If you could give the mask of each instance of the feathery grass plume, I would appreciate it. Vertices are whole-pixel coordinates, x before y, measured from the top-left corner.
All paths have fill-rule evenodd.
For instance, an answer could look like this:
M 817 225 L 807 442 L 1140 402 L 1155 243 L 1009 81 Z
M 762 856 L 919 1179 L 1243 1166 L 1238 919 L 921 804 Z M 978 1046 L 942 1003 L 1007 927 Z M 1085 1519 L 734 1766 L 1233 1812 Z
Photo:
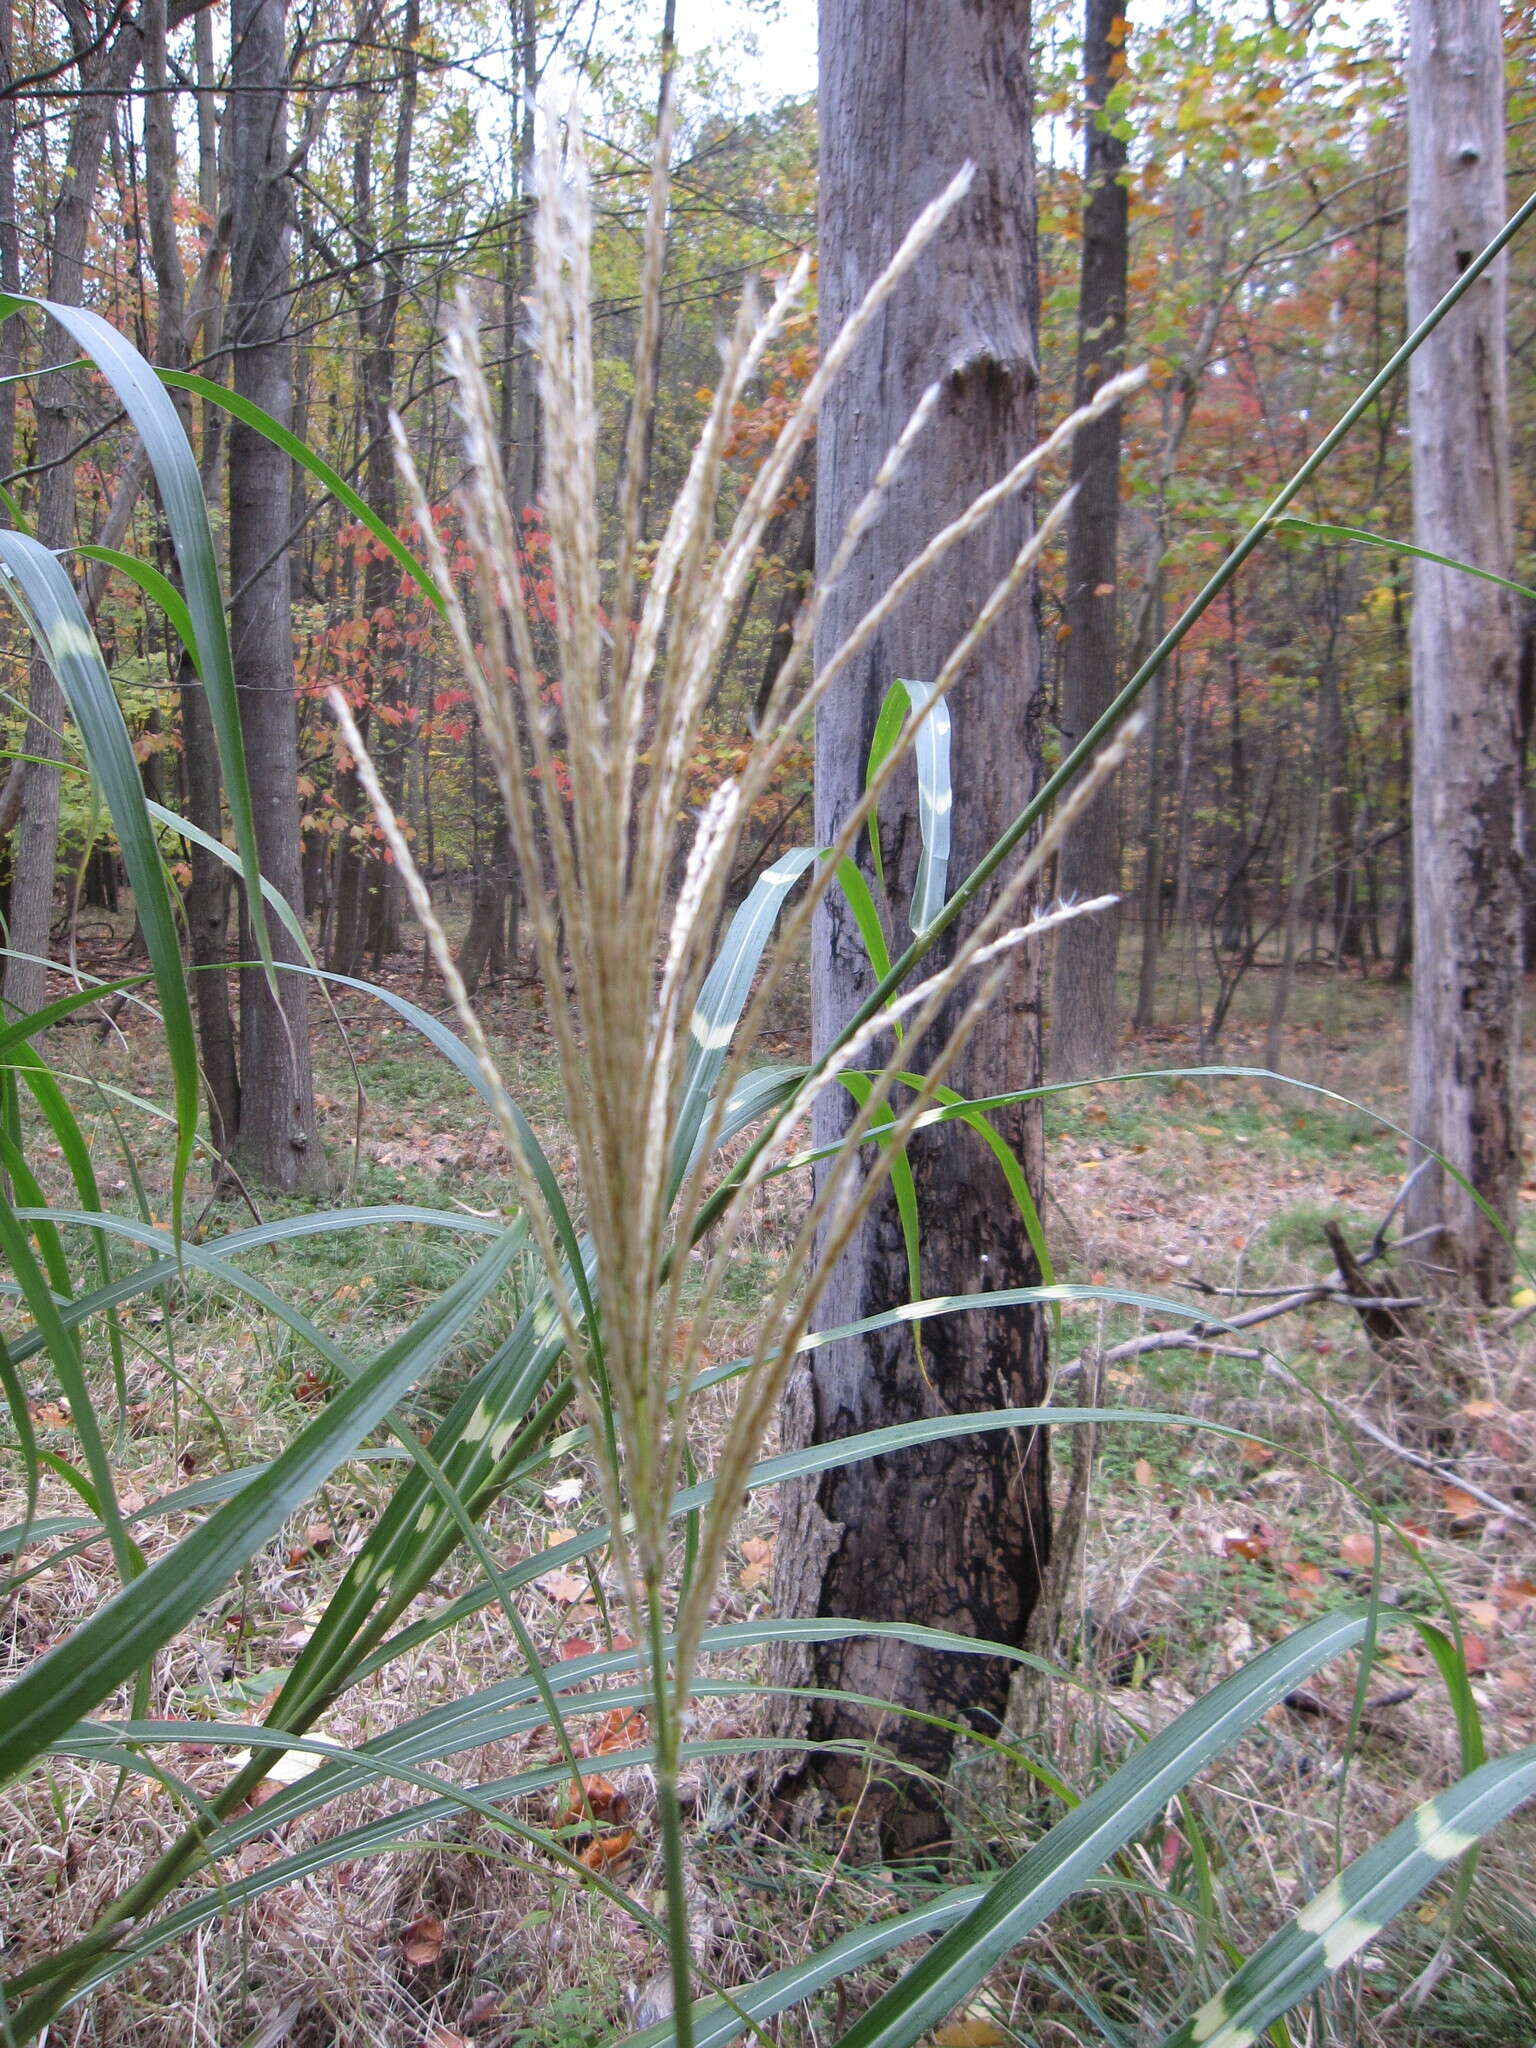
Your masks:
M 925 545 L 818 670 L 810 658 L 825 591 L 842 572 L 938 402 L 938 386 L 923 393 L 801 612 L 739 776 L 719 787 L 693 832 L 676 901 L 669 901 L 687 771 L 737 607 L 773 512 L 829 389 L 876 310 L 902 283 L 970 185 L 967 167 L 923 213 L 819 364 L 719 541 L 715 516 L 732 416 L 764 354 L 804 294 L 809 265 L 798 261 L 763 311 L 749 292 L 727 344 L 710 410 L 646 576 L 641 552 L 637 441 L 659 308 L 671 113 L 667 94 L 648 212 L 636 381 L 610 605 L 603 585 L 591 307 L 592 213 L 581 121 L 545 113 L 539 164 L 532 307 L 545 435 L 547 520 L 566 775 L 557 775 L 550 706 L 526 608 L 520 534 L 504 487 L 492 400 L 478 362 L 473 311 L 462 298 L 446 329 L 445 353 L 466 441 L 460 504 L 473 569 L 474 619 L 456 592 L 398 421 L 395 441 L 458 655 L 481 719 L 526 893 L 538 967 L 553 997 L 565 986 L 554 900 L 569 941 L 570 1002 L 551 1001 L 550 1017 L 584 1220 L 594 1252 L 601 1331 L 583 1327 L 561 1270 L 555 1233 L 508 1112 L 498 1120 L 554 1290 L 575 1376 L 592 1425 L 599 1477 L 624 1586 L 650 1666 L 663 1812 L 693 1663 L 741 1492 L 824 1279 L 987 1005 L 1009 953 L 1076 910 L 1011 927 L 1009 920 L 1071 814 L 1066 811 L 944 966 L 861 1033 L 859 1051 L 905 1016 L 912 1034 L 876 1071 L 832 1171 L 825 1175 L 769 1304 L 722 1455 L 691 1578 L 674 1605 L 669 1589 L 671 1500 L 687 1465 L 689 1405 L 722 1283 L 766 1171 L 783 1156 L 825 1075 L 786 1109 L 772 1144 L 724 1191 L 711 1160 L 774 992 L 803 946 L 813 913 L 929 718 L 1054 534 L 1069 500 L 1054 505 L 981 608 L 831 847 L 815 859 L 736 1032 L 701 1006 L 742 823 L 834 681 L 928 572 L 1139 376 L 1117 378 Z M 343 704 L 335 712 L 474 1053 L 498 1102 L 506 1092 L 422 880 Z M 914 1086 L 910 1050 L 968 977 L 974 993 Z M 675 1158 L 685 1093 L 712 1061 L 715 1087 L 689 1155 Z M 685 1249 L 699 1234 L 706 1200 L 715 1204 L 702 1280 L 684 1318 Z M 877 1124 L 894 1142 L 864 1154 Z

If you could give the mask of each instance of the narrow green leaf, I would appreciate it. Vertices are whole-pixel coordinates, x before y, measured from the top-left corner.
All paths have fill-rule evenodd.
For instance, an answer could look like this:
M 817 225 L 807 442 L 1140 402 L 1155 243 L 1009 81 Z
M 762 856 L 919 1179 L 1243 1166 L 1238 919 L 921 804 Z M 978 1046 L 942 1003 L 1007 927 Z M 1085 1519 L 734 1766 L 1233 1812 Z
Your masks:
M 101 369 L 140 436 L 157 485 L 199 651 L 198 665 L 213 724 L 226 796 L 240 853 L 240 869 L 250 905 L 253 930 L 265 970 L 272 975 L 272 956 L 261 904 L 255 830 L 223 593 L 208 511 L 197 463 L 176 408 L 150 364 L 109 322 L 87 309 L 23 297 L 0 297 L 0 319 L 33 305 L 52 316 Z
M 1359 528 L 1315 522 L 1295 515 L 1286 515 L 1275 522 L 1276 531 L 1304 534 L 1319 538 L 1342 539 L 1422 560 L 1475 577 L 1511 592 L 1530 602 L 1536 602 L 1536 590 L 1466 562 Z
M 178 1235 L 186 1179 L 196 1138 L 199 1106 L 199 1076 L 196 1039 L 171 894 L 148 814 L 132 743 L 103 658 L 72 584 L 54 555 L 27 536 L 0 531 L 0 580 L 21 612 L 59 682 L 112 815 L 156 981 L 173 1081 L 178 1126 L 171 1201 Z
M 921 847 L 910 912 L 913 933 L 920 937 L 943 908 L 947 884 L 953 794 L 950 759 L 952 722 L 946 701 L 934 703 L 917 729 L 913 750 L 918 784 L 918 815 Z M 888 689 L 877 719 L 866 766 L 866 788 L 894 747 L 909 718 L 915 719 L 933 700 L 933 685 L 899 678 Z M 885 884 L 878 817 L 872 815 L 869 826 L 873 865 L 878 879 Z M 883 982 L 890 972 L 888 967 L 876 977 Z
M 499 1284 L 516 1249 L 517 1239 L 509 1232 L 335 1397 L 256 1480 L 103 1606 L 64 1641 L 34 1662 L 0 1699 L 0 1782 L 14 1777 L 69 1726 L 101 1702 L 215 1595 L 309 1494 L 384 1418 L 413 1381 L 431 1368 Z
M 1382 1932 L 1448 1864 L 1467 1854 L 1485 1834 L 1536 1794 L 1536 1746 L 1484 1765 L 1426 1803 L 1351 1864 L 1248 1961 L 1220 1992 L 1166 2039 L 1162 2048 L 1248 2048 L 1275 2019 L 1295 2006 Z
M 124 551 L 96 544 L 81 544 L 72 551 L 77 555 L 115 569 L 129 579 L 164 612 L 178 639 L 196 667 L 200 657 L 191 611 L 182 595 L 168 577 L 152 564 Z
M 159 371 L 163 384 L 182 389 L 220 408 L 272 442 L 301 467 L 308 471 L 374 535 L 418 586 L 440 616 L 447 614 L 445 600 L 429 570 L 342 476 L 305 443 L 256 404 L 224 386 L 193 372 Z
M 691 1038 L 673 1138 L 671 1195 L 676 1195 L 696 1154 L 709 1103 L 771 933 L 791 890 L 817 858 L 813 849 L 799 847 L 783 855 L 761 874 L 734 916 L 698 996 L 690 1028 Z
M 1316 1669 L 1361 1641 L 1369 1616 L 1355 1609 L 1323 1617 L 1265 1652 L 1212 1690 L 1149 1741 L 1103 1785 L 1052 1827 L 987 1893 L 982 1901 L 840 2037 L 838 2048 L 907 2048 L 973 1992 L 994 1966 L 1112 1856 L 1155 1818 L 1170 1797 Z

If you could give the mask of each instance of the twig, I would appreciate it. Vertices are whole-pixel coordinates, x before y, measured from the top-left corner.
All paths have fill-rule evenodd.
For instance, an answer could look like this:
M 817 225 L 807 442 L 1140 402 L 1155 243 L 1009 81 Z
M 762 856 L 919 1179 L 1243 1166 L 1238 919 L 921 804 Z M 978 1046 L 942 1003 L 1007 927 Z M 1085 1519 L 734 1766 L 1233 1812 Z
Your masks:
M 1466 1478 L 1450 1466 L 1416 1452 L 1394 1440 L 1367 1418 L 1349 1409 L 1340 1408 L 1336 1411 L 1379 1446 L 1404 1462 L 1433 1476 L 1445 1484 L 1459 1489 L 1500 1515 L 1511 1519 L 1528 1528 L 1536 1529 L 1536 1518 Z

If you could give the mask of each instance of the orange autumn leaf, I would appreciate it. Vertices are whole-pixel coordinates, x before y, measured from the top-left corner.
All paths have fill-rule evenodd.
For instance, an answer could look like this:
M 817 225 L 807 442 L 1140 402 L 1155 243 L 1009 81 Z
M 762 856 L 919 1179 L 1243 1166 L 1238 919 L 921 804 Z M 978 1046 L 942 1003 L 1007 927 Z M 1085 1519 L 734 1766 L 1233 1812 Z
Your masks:
M 646 1738 L 647 1730 L 644 1715 L 638 1709 L 614 1709 L 606 1716 L 588 1753 L 595 1755 L 609 1754 L 638 1746 Z
M 575 1827 L 587 1821 L 621 1822 L 628 1817 L 629 1802 L 626 1796 L 607 1778 L 598 1773 L 584 1779 L 584 1788 L 574 1783 L 555 1824 L 560 1827 Z
M 633 1848 L 636 1838 L 633 1830 L 622 1829 L 610 1835 L 600 1836 L 580 1852 L 579 1861 L 592 1872 L 600 1872 L 610 1869 L 625 1859 Z

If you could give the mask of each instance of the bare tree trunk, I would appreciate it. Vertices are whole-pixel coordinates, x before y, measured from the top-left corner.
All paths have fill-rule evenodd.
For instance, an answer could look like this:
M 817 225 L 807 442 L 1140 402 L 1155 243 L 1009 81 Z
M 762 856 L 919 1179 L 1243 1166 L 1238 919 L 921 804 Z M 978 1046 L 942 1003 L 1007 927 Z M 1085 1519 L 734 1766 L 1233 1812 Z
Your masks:
M 1105 380 L 1123 369 L 1128 258 L 1127 144 L 1104 112 L 1113 80 L 1120 68 L 1126 24 L 1122 0 L 1084 0 L 1085 174 L 1075 404 L 1086 405 Z M 1078 493 L 1070 513 L 1061 717 L 1063 749 L 1072 748 L 1105 711 L 1116 693 L 1118 650 L 1116 632 L 1122 409 L 1117 405 L 1078 434 L 1072 448 L 1072 478 Z M 1050 1064 L 1054 1077 L 1072 1079 L 1113 1071 L 1118 1047 L 1116 972 L 1121 917 L 1118 904 L 1110 911 L 1068 922 L 1057 935 L 1050 989 Z M 1067 835 L 1060 854 L 1057 886 L 1065 901 L 1084 900 L 1119 892 L 1121 859 L 1118 785 L 1104 786 Z
M 43 1003 L 54 894 L 60 808 L 59 732 L 65 714 L 62 693 L 46 662 L 34 655 L 30 667 L 28 719 L 21 751 L 34 758 L 23 769 L 16 844 L 19 852 L 9 902 L 9 956 L 4 964 L 4 1007 L 11 1016 L 31 1013 Z M 67 10 L 83 90 L 74 115 L 52 228 L 48 294 L 54 301 L 75 306 L 81 301 L 88 228 L 101 159 L 117 98 L 127 87 L 140 62 L 141 40 L 137 20 L 126 21 L 103 47 L 89 55 L 93 25 L 76 9 Z M 70 452 L 77 432 L 69 382 L 57 367 L 74 359 L 78 349 L 60 326 L 50 318 L 44 325 L 41 369 L 33 399 L 39 484 L 33 532 L 46 547 L 62 549 L 75 540 L 75 477 Z
M 11 296 L 21 290 L 20 239 L 16 194 L 16 104 L 8 93 L 14 81 L 14 11 L 10 0 L 0 0 L 0 85 L 6 92 L 0 99 L 0 290 Z M 15 315 L 0 324 L 0 475 L 8 480 L 14 470 L 17 391 L 16 377 L 21 368 L 24 331 L 22 320 Z M 12 762 L 0 787 L 0 848 L 8 841 L 20 816 L 25 764 L 17 761 Z
M 1163 920 L 1163 900 L 1165 869 L 1165 801 L 1167 694 L 1163 673 L 1154 674 L 1147 693 L 1147 775 L 1144 828 L 1144 856 L 1141 884 L 1138 988 L 1133 1024 L 1137 1031 L 1149 1030 L 1155 1022 Z M 1139 666 L 1143 640 L 1149 648 L 1160 639 L 1163 616 L 1161 564 L 1153 569 L 1154 586 L 1146 595 L 1147 633 L 1139 633 L 1132 658 Z
M 919 270 L 869 330 L 824 413 L 818 449 L 818 559 L 823 562 L 923 388 L 942 377 L 942 403 L 822 616 L 817 651 L 825 658 L 914 550 L 1031 443 L 1035 431 L 1037 279 L 1027 0 L 929 10 L 923 50 L 907 43 L 880 0 L 824 0 L 821 16 L 821 309 L 832 335 L 919 210 L 967 157 L 979 166 L 973 192 Z M 786 1491 L 775 1594 L 780 1613 L 907 1619 L 1018 1644 L 1036 1599 L 1049 1529 L 1043 1438 L 992 1433 L 855 1465 Z M 1041 1312 L 1030 1308 L 929 1323 L 918 1362 L 909 1332 L 847 1341 L 812 1352 L 789 1386 L 782 1419 L 785 1446 L 838 1438 L 895 1420 L 1037 1400 L 1044 1388 L 1047 1337 Z M 1016 498 L 894 620 L 834 688 L 817 718 L 816 838 L 824 845 L 856 798 L 878 707 L 893 676 L 933 677 L 1030 529 L 1031 506 Z M 972 660 L 954 695 L 954 871 L 962 875 L 1024 805 L 1042 760 L 1039 653 L 1031 606 L 1021 597 Z M 923 1290 L 951 1293 L 1026 1283 L 1037 1273 L 1023 1228 L 990 1157 L 946 1125 L 913 1149 L 923 1224 Z M 933 1656 L 889 1639 L 817 1646 L 798 1667 L 816 1682 L 996 1729 L 1007 1705 L 1009 1670 L 1000 1659 Z M 1022 959 L 951 1079 L 962 1092 L 1027 1087 L 1039 1073 L 1038 967 Z M 901 1303 L 910 1291 L 901 1235 L 888 1199 L 862 1224 L 817 1308 L 823 1328 Z M 813 1044 L 825 1048 L 871 983 L 854 921 L 832 896 L 820 912 L 813 950 Z M 954 1738 L 932 1725 L 819 1700 L 808 1709 L 811 1735 L 873 1735 L 942 1780 Z M 891 1853 L 931 1848 L 948 1833 L 940 1795 L 914 1779 L 876 1800 Z M 1042 1173 L 1041 1119 L 1033 1105 L 1003 1112 L 1004 1131 L 1038 1191 Z M 865 1775 L 857 1761 L 823 1756 L 806 1767 L 839 1799 L 856 1795 Z M 897 891 L 915 862 L 915 816 L 887 819 Z M 846 1115 L 834 1089 L 817 1106 L 816 1142 L 834 1141 Z
M 1316 774 L 1307 777 L 1301 789 L 1295 865 L 1286 901 L 1283 929 L 1282 956 L 1266 1028 L 1264 1064 L 1273 1072 L 1280 1071 L 1284 1022 L 1294 987 L 1300 932 L 1316 857 L 1320 806 L 1320 791 Z
M 14 12 L 12 0 L 0 0 L 0 85 L 7 95 L 0 99 L 0 292 L 14 296 L 21 291 L 20 233 L 17 215 L 16 162 L 17 125 L 15 100 L 8 95 L 14 80 Z M 0 325 L 0 392 L 0 476 L 8 478 L 14 468 L 17 384 L 13 381 L 21 366 L 24 331 L 22 321 L 14 316 Z
M 1510 595 L 1462 573 L 1417 560 L 1411 630 L 1414 732 L 1414 977 L 1409 1124 L 1416 1139 L 1447 1157 L 1513 1236 L 1519 1175 L 1518 1079 L 1520 979 L 1519 742 L 1514 618 Z M 1409 57 L 1408 318 L 1420 321 L 1501 224 L 1505 213 L 1502 19 L 1497 0 L 1411 0 Z M 1414 357 L 1409 371 L 1415 541 L 1424 548 L 1507 577 L 1512 553 L 1506 369 L 1506 286 L 1503 260 L 1490 269 Z M 1458 1271 L 1485 1300 L 1497 1299 L 1509 1276 L 1511 1253 L 1503 1237 L 1463 1188 L 1434 1166 L 1418 1177 L 1404 1211 L 1408 1230 L 1445 1226 L 1429 1257 Z
M 262 873 L 294 904 L 302 901 L 289 546 L 291 463 L 267 438 L 236 420 L 229 444 L 230 564 L 234 653 Z M 290 280 L 285 0 L 232 0 L 233 53 L 228 111 L 231 272 L 227 325 L 236 391 L 288 425 L 292 398 L 291 344 L 287 335 Z M 302 975 L 280 975 L 280 1000 L 274 1000 L 259 969 L 240 975 L 241 1107 L 235 1158 L 243 1176 L 284 1193 L 320 1188 L 329 1176 L 316 1134 L 308 1023 L 308 980 Z M 270 920 L 273 951 L 280 960 L 298 957 L 277 919 Z
M 515 230 L 509 227 L 503 279 L 507 362 L 502 383 L 502 423 L 503 457 L 514 511 L 519 518 L 534 503 L 538 482 L 538 407 L 535 357 L 520 329 L 518 312 L 532 275 L 532 169 L 535 145 L 535 112 L 540 80 L 538 53 L 538 18 L 535 0 L 515 0 L 515 15 L 520 15 L 522 98 L 517 177 Z
M 227 975 L 217 970 L 224 959 L 228 898 L 227 871 L 217 858 L 193 841 L 190 848 L 191 879 L 185 898 L 201 1061 L 208 1097 L 211 1136 L 219 1152 L 226 1153 L 239 1123 L 238 1067 Z M 156 280 L 158 361 L 167 369 L 185 369 L 189 358 L 185 277 L 176 233 L 177 147 L 168 82 L 165 0 L 150 0 L 144 15 L 146 49 L 145 160 L 150 251 Z M 183 652 L 178 680 L 187 817 L 216 839 L 222 830 L 220 775 L 212 724 L 204 690 L 189 657 Z M 213 497 L 221 465 L 222 413 L 209 407 L 200 469 L 205 493 Z M 209 218 L 212 249 L 217 247 L 217 183 L 210 150 L 208 165 L 200 164 L 200 201 Z M 204 317 L 205 337 L 216 344 L 219 318 L 217 280 L 211 276 Z M 212 76 L 211 25 L 198 17 L 199 75 Z M 171 391 L 173 401 L 190 431 L 191 402 L 185 393 Z M 204 41 L 209 43 L 206 74 L 202 62 Z

